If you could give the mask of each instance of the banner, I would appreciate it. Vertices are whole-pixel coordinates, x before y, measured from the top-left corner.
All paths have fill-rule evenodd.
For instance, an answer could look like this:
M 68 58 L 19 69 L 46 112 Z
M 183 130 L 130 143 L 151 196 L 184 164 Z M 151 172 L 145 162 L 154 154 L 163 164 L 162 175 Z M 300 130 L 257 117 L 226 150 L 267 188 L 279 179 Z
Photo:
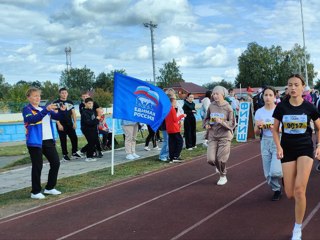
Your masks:
M 121 74 L 116 72 L 114 75 L 114 85 L 113 108 L 113 118 L 122 119 L 137 122 L 144 123 L 150 125 L 155 132 L 159 127 L 169 112 L 171 107 L 171 104 L 169 99 L 163 90 L 153 85 L 141 80 Z
M 250 102 L 241 102 L 239 108 L 238 122 L 237 126 L 236 139 L 239 142 L 246 142 L 248 138 L 252 138 L 253 139 L 255 138 L 253 120 L 253 116 L 251 104 Z

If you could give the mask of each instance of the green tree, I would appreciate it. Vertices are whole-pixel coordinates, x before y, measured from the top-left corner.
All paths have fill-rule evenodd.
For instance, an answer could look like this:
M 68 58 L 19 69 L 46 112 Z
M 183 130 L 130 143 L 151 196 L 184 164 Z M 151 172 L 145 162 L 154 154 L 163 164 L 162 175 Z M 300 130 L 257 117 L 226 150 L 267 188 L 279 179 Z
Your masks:
M 226 89 L 230 89 L 235 87 L 234 86 L 233 83 L 229 82 L 228 82 L 223 79 L 224 80 L 218 81 L 220 82 L 215 82 L 204 84 L 203 87 L 209 90 L 211 90 L 216 86 L 222 86 L 226 88 Z
M 116 72 L 126 75 L 126 71 L 123 69 L 119 69 L 121 70 L 113 70 L 108 73 L 107 74 L 103 72 L 98 75 L 96 79 L 96 81 L 94 85 L 94 88 L 100 88 L 104 90 L 104 91 L 113 92 L 114 74 Z
M 173 62 L 168 62 L 163 65 L 163 68 L 159 68 L 160 76 L 157 77 L 158 86 L 162 87 L 163 88 L 167 87 L 175 83 L 181 82 L 185 82 L 184 81 L 182 77 L 182 73 L 180 71 L 179 67 L 176 62 L 174 58 L 172 61 Z
M 85 67 L 80 69 L 78 68 L 73 68 L 68 71 L 66 70 L 63 71 L 60 77 L 60 86 L 65 87 L 68 89 L 69 97 L 67 97 L 71 100 L 75 101 L 80 99 L 80 96 L 83 91 L 92 90 L 95 80 L 95 76 L 94 72 L 84 66 Z
M 9 90 L 11 87 L 11 85 L 5 82 L 5 79 L 3 75 L 1 73 L 0 75 L 0 100 L 5 100 L 7 95 L 8 95 Z
M 108 91 L 104 91 L 104 90 L 100 88 L 96 88 L 94 92 L 94 93 L 93 97 L 95 101 L 100 105 L 98 106 L 105 107 L 110 107 L 112 102 L 112 93 Z
M 22 109 L 25 104 L 27 103 L 26 94 L 27 89 L 30 87 L 29 83 L 17 83 L 11 87 L 8 93 L 7 98 L 6 100 L 10 110 L 13 112 L 21 112 Z
M 299 45 L 295 45 L 292 50 L 286 51 L 282 51 L 281 46 L 272 46 L 271 48 L 263 47 L 254 42 L 249 44 L 247 50 L 244 51 L 238 59 L 239 74 L 236 78 L 235 84 L 238 88 L 240 84 L 244 87 L 260 87 L 264 85 L 282 86 L 286 84 L 288 76 L 292 73 L 297 73 L 297 69 L 299 69 L 299 61 L 301 67 L 301 60 L 304 55 L 304 50 Z M 312 86 L 312 80 L 317 73 L 314 72 L 314 67 L 312 63 L 308 63 L 308 70 L 309 82 Z
M 41 89 L 42 93 L 41 97 L 43 100 L 47 100 L 52 101 L 57 98 L 58 98 L 59 85 L 57 83 L 53 83 L 49 81 L 45 81 L 42 85 Z

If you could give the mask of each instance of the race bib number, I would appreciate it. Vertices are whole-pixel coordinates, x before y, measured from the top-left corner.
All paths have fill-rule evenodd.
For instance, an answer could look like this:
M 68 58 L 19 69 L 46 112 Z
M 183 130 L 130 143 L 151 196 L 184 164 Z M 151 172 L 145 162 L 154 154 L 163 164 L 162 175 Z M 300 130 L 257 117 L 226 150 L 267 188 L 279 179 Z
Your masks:
M 222 113 L 211 113 L 210 116 L 210 120 L 209 124 L 212 125 L 216 124 L 218 118 L 219 119 L 224 120 L 225 118 L 224 114 Z
M 273 125 L 273 121 L 270 119 L 266 119 L 264 123 L 261 127 L 263 129 L 270 129 Z
M 302 134 L 306 132 L 307 126 L 307 115 L 284 115 L 283 118 L 284 133 L 291 134 Z

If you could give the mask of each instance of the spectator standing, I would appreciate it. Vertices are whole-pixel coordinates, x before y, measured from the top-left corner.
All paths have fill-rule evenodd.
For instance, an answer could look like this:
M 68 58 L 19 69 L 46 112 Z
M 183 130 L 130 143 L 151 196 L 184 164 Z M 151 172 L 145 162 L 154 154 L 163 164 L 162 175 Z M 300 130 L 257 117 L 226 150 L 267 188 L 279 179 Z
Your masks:
M 312 103 L 312 97 L 310 93 L 310 88 L 309 86 L 305 86 L 303 94 L 303 99 L 311 103 Z
M 150 125 L 147 125 L 148 131 L 148 135 L 146 139 L 145 144 L 144 150 L 146 151 L 150 151 L 151 149 L 149 147 L 150 139 L 152 142 L 153 146 L 153 150 L 160 150 L 160 149 L 157 145 L 156 134 L 155 130 L 154 132 Z
M 273 137 L 277 147 L 277 158 L 281 159 L 284 182 L 284 189 L 288 198 L 294 198 L 295 202 L 295 223 L 292 234 L 292 239 L 302 239 L 302 224 L 306 208 L 306 191 L 308 182 L 313 164 L 313 158 L 320 158 L 320 133 L 317 134 L 317 142 L 318 142 L 314 157 L 314 150 L 312 138 L 312 130 L 310 126 L 310 121 L 313 120 L 316 127 L 319 129 L 320 127 L 319 113 L 313 104 L 303 99 L 302 96 L 305 86 L 305 82 L 302 76 L 298 74 L 293 74 L 288 79 L 288 88 L 290 96 L 289 100 L 283 101 L 277 105 L 273 113 L 274 121 Z M 282 135 L 280 141 L 279 132 L 279 127 L 281 122 L 282 124 Z
M 82 113 L 82 112 L 85 107 L 85 99 L 90 97 L 90 93 L 89 95 L 88 91 L 86 91 L 82 93 L 81 97 L 82 101 L 79 106 L 79 111 L 81 115 Z M 93 104 L 93 108 L 91 108 L 95 111 L 93 112 L 96 112 L 96 109 L 100 107 L 98 104 L 98 102 L 97 104 L 94 100 Z
M 102 134 L 102 146 L 101 146 L 103 150 L 109 150 L 113 147 L 111 146 L 112 142 L 112 132 L 109 128 L 106 122 L 106 117 L 102 108 L 97 108 L 96 113 L 97 111 L 97 116 L 99 116 L 100 117 L 98 126 L 98 130 L 99 134 Z
M 262 134 L 261 142 L 260 143 L 262 160 L 264 175 L 266 179 L 268 184 L 274 193 L 271 201 L 276 201 L 280 200 L 282 194 L 281 191 L 281 185 L 282 173 L 281 162 L 277 159 L 276 148 L 272 133 L 274 120 L 272 115 L 276 106 L 275 101 L 275 96 L 276 92 L 274 88 L 270 87 L 267 87 L 262 91 L 265 104 L 264 107 L 258 109 L 255 114 L 255 121 L 256 121 L 254 130 L 256 134 L 260 135 Z
M 183 110 L 186 115 L 184 122 L 184 133 L 186 149 L 188 150 L 192 150 L 192 149 L 197 147 L 196 144 L 196 120 L 195 116 L 196 112 L 195 107 L 195 103 L 193 102 L 194 98 L 194 96 L 192 93 L 188 93 L 183 106 Z
M 53 102 L 59 106 L 65 105 L 66 107 L 66 116 L 64 119 L 56 121 L 56 125 L 59 137 L 63 156 L 62 160 L 66 161 L 70 161 L 70 159 L 68 155 L 67 142 L 67 136 L 68 136 L 71 142 L 72 148 L 72 153 L 71 158 L 74 159 L 81 158 L 81 153 L 78 149 L 78 138 L 76 134 L 77 122 L 76 112 L 75 111 L 73 102 L 67 99 L 68 97 L 68 92 L 66 88 L 63 88 L 59 89 L 59 99 Z M 61 111 L 60 106 L 57 111 Z
M 168 141 L 169 141 L 168 137 L 168 133 L 167 133 L 165 120 L 164 120 L 159 128 L 159 129 L 161 132 L 163 137 L 162 144 L 159 156 L 159 160 L 167 162 L 169 158 L 169 152 Z
M 96 161 L 96 158 L 94 158 L 94 153 L 97 148 L 98 152 L 97 157 L 102 157 L 102 155 L 98 132 L 98 126 L 100 118 L 100 116 L 96 116 L 96 112 L 93 109 L 93 99 L 91 98 L 86 98 L 85 101 L 85 107 L 82 112 L 81 117 L 81 131 L 83 132 L 88 144 L 86 153 L 86 157 L 85 161 L 89 162 L 94 161 Z
M 226 178 L 227 171 L 226 164 L 229 158 L 231 143 L 233 136 L 233 130 L 235 126 L 235 120 L 232 107 L 230 105 L 225 99 L 228 93 L 224 87 L 220 86 L 216 86 L 212 91 L 213 101 L 210 105 L 208 109 L 207 115 L 204 121 L 205 126 L 208 131 L 208 139 L 207 160 L 209 164 L 215 166 L 217 171 L 221 175 L 216 185 L 223 185 L 227 183 L 227 176 Z
M 136 145 L 136 141 L 139 125 L 137 122 L 130 121 L 126 120 L 122 120 L 121 123 L 125 136 L 125 145 L 126 159 L 128 160 L 132 160 L 140 157 L 140 156 L 136 154 L 136 149 L 135 151 Z
M 50 164 L 50 168 L 47 183 L 45 187 L 44 194 L 53 195 L 58 195 L 62 193 L 55 189 L 60 165 L 59 157 L 56 148 L 53 126 L 51 119 L 60 120 L 64 119 L 64 111 L 66 110 L 66 106 L 62 105 L 59 112 L 56 112 L 56 104 L 50 104 L 43 108 L 39 106 L 41 98 L 41 90 L 32 87 L 27 90 L 26 94 L 29 104 L 23 108 L 23 113 L 24 123 L 26 130 L 26 143 L 30 156 L 32 165 L 31 172 L 31 179 L 32 183 L 31 198 L 34 199 L 44 199 L 45 197 L 41 192 L 41 175 L 43 164 L 43 155 L 45 156 Z
M 87 92 L 89 91 L 86 91 L 82 93 L 81 97 L 82 101 L 79 106 L 79 111 L 82 116 L 82 113 L 85 108 L 85 99 L 90 97 L 89 93 Z M 99 106 L 94 100 L 93 102 L 93 106 L 92 108 L 95 114 L 97 114 L 96 111 L 99 107 Z M 88 148 L 88 144 L 85 145 L 85 146 L 81 148 L 80 152 L 82 153 L 80 154 L 84 154 L 86 153 Z M 84 134 L 83 131 L 82 133 Z
M 176 96 L 173 94 L 167 94 L 170 99 L 172 105 L 170 111 L 165 120 L 166 125 L 166 129 L 169 136 L 169 157 L 170 161 L 174 162 L 181 162 L 182 158 L 181 160 L 180 154 L 182 150 L 183 144 L 183 139 L 180 133 L 180 120 L 185 117 L 186 117 L 186 114 L 182 114 L 178 116 L 177 117 L 176 104 L 177 106 L 176 100 Z
M 276 94 L 275 103 L 276 105 L 281 102 L 281 98 L 279 90 L 276 90 Z
M 212 91 L 207 91 L 204 98 L 201 101 L 201 115 L 200 113 L 202 120 L 204 120 L 207 114 L 207 111 L 211 102 Z M 203 146 L 206 147 L 208 146 L 207 143 L 208 142 L 207 137 L 207 133 L 206 135 L 205 133 L 204 138 Z

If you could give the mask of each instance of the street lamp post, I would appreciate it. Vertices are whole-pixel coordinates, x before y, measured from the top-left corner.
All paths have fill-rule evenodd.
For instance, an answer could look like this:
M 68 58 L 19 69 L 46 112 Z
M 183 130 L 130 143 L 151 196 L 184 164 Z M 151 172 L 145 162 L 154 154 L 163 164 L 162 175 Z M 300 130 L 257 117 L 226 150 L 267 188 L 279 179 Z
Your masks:
M 304 54 L 304 58 L 305 62 L 304 60 L 305 68 L 305 78 L 307 86 L 309 85 L 308 81 L 308 77 L 307 62 L 306 51 L 305 42 L 304 27 L 303 11 L 302 0 L 300 0 L 301 15 L 302 25 L 303 42 Z
M 154 28 L 157 28 L 157 24 L 155 24 L 151 21 L 148 23 L 144 23 L 144 26 L 148 28 L 150 28 L 151 35 L 151 39 L 152 53 L 152 57 L 153 73 L 153 77 L 154 85 L 156 85 L 155 69 L 155 65 L 154 48 L 154 36 L 153 34 Z

